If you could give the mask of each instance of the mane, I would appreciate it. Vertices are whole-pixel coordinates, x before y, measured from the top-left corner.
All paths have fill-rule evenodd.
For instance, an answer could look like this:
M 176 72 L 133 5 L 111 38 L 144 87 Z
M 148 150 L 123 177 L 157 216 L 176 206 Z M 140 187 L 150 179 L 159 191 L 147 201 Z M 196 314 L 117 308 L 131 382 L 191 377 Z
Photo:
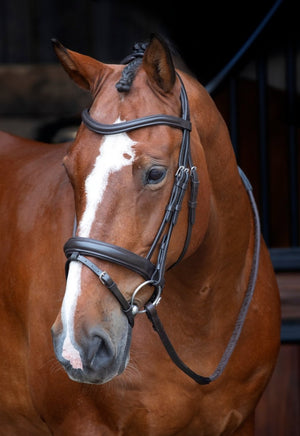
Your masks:
M 143 57 L 146 49 L 150 41 L 145 42 L 139 42 L 134 44 L 133 48 L 132 53 L 122 60 L 120 64 L 127 64 L 122 72 L 121 79 L 116 83 L 116 87 L 119 92 L 129 92 L 135 77 L 138 69 L 142 62 Z M 160 39 L 164 39 L 165 43 L 169 48 L 175 67 L 180 69 L 186 72 L 192 76 L 194 75 L 187 66 L 176 48 L 173 43 L 168 40 L 164 37 L 160 36 Z
M 141 65 L 145 50 L 148 44 L 148 42 L 144 43 L 136 43 L 133 48 L 133 52 L 122 61 L 123 64 L 127 64 L 123 70 L 122 73 L 121 79 L 116 83 L 116 87 L 119 92 L 129 92 L 131 88 L 132 84 L 137 72 L 139 66 Z

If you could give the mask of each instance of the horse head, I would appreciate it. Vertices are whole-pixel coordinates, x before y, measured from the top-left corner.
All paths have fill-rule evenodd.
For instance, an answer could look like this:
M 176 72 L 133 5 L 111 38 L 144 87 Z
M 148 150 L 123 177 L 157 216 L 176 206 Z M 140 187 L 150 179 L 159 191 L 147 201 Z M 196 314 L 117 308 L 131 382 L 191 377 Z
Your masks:
M 132 318 L 152 297 L 158 304 L 157 289 L 161 292 L 164 272 L 183 258 L 189 258 L 200 245 L 206 233 L 210 215 L 210 186 L 206 163 L 200 137 L 192 113 L 191 118 L 192 131 L 187 133 L 189 120 L 181 127 L 183 101 L 182 88 L 186 85 L 191 105 L 195 105 L 193 94 L 199 92 L 200 85 L 183 73 L 177 75 L 168 46 L 159 38 L 154 36 L 143 52 L 134 56 L 127 65 L 108 65 L 66 49 L 58 42 L 54 43 L 58 58 L 69 75 L 79 86 L 91 92 L 93 99 L 91 107 L 85 114 L 76 138 L 63 162 L 74 191 L 77 226 L 74 243 L 102 241 L 101 248 L 113 249 L 124 262 L 111 262 L 102 254 L 92 258 L 89 250 L 82 250 L 76 246 L 76 256 L 69 257 L 67 283 L 61 310 L 52 328 L 54 346 L 57 357 L 73 380 L 91 383 L 105 383 L 123 372 L 128 363 L 133 321 L 129 323 L 122 303 L 127 304 Z M 162 122 L 137 125 L 123 131 L 118 127 L 133 120 L 148 120 L 160 113 Z M 189 165 L 187 169 L 180 165 L 184 134 L 189 136 L 187 157 Z M 144 259 L 155 277 L 149 277 L 137 271 L 135 259 Z M 166 219 L 166 214 L 171 207 L 176 208 L 174 222 Z M 178 172 L 184 172 L 188 179 L 179 187 Z M 117 288 L 118 299 L 108 289 L 110 283 Z M 181 200 L 171 205 L 175 189 Z M 126 267 L 126 260 L 132 257 L 134 266 Z M 189 181 L 193 171 L 196 178 L 194 186 Z M 162 243 L 167 241 L 166 251 L 162 254 Z M 191 230 L 191 215 L 195 224 Z M 106 135 L 104 126 L 110 126 Z M 194 209 L 198 201 L 196 217 Z M 179 194 L 186 189 L 186 195 Z M 199 184 L 198 192 L 194 187 Z

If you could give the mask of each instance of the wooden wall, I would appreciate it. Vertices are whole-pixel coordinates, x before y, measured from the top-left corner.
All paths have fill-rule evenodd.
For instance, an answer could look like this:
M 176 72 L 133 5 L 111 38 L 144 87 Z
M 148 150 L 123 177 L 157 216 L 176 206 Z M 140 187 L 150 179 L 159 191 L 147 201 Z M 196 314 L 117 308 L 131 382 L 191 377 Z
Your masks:
M 272 378 L 260 402 L 256 412 L 256 427 L 255 436 L 300 436 L 300 345 L 282 345 L 278 361 Z

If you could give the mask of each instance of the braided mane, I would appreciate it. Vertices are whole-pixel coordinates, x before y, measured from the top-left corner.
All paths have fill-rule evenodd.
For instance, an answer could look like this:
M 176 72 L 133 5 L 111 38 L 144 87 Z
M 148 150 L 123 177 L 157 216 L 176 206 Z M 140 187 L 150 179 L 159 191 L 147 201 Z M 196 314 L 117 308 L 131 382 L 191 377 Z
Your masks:
M 119 92 L 129 92 L 139 66 L 141 65 L 143 56 L 148 43 L 136 43 L 133 48 L 133 52 L 122 61 L 123 64 L 127 64 L 123 70 L 122 73 L 121 79 L 116 83 L 116 87 Z

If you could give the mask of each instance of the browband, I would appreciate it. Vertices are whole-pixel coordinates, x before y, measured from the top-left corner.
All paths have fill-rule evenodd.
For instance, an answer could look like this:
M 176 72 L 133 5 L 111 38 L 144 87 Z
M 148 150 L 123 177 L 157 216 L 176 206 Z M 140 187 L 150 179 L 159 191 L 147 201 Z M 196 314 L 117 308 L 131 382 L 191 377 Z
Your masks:
M 191 122 L 188 120 L 174 116 L 161 114 L 157 115 L 146 116 L 141 118 L 135 119 L 114 124 L 105 124 L 95 121 L 89 114 L 88 109 L 84 109 L 82 113 L 82 120 L 87 127 L 94 132 L 98 134 L 109 135 L 131 131 L 140 128 L 148 127 L 156 125 L 167 125 L 176 128 L 184 129 L 191 131 Z

